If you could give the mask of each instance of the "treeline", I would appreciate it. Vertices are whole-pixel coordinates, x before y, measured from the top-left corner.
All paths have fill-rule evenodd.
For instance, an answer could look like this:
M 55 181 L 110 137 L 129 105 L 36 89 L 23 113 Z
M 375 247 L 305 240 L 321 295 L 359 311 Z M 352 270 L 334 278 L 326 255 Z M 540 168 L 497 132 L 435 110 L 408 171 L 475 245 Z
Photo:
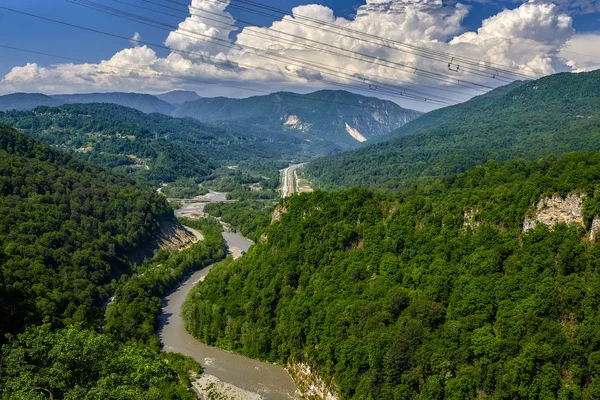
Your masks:
M 286 198 L 283 217 L 264 230 L 266 240 L 256 245 L 239 261 L 218 264 L 184 303 L 184 318 L 189 332 L 206 343 L 277 363 L 305 362 L 313 366 L 344 399 L 403 399 L 530 398 L 592 399 L 600 397 L 600 269 L 600 248 L 587 239 L 591 221 L 600 209 L 600 153 L 572 153 L 557 159 L 551 156 L 536 162 L 518 160 L 502 164 L 493 162 L 446 179 L 406 190 L 397 195 L 378 194 L 362 189 L 329 193 L 319 192 Z M 549 228 L 542 224 L 527 233 L 522 232 L 523 217 L 545 195 L 585 192 L 584 213 L 586 228 L 576 225 Z
M 290 159 L 311 157 L 314 153 L 304 141 L 283 136 L 278 139 L 257 136 L 243 129 L 239 131 L 228 130 L 205 124 L 190 118 L 174 118 L 160 114 L 145 114 L 137 110 L 113 104 L 72 104 L 55 107 L 39 107 L 30 111 L 16 111 L 0 112 L 0 122 L 20 130 L 24 133 L 71 154 L 75 157 L 121 172 L 131 174 L 142 181 L 156 186 L 164 182 L 173 182 L 180 178 L 190 178 L 200 182 L 210 178 L 219 167 L 238 165 L 245 169 L 266 170 L 276 174 L 276 169 L 285 166 Z
M 600 99 L 597 95 L 600 91 L 600 69 L 589 73 L 575 74 L 566 73 L 553 75 L 525 83 L 514 83 L 455 106 L 448 107 L 428 113 L 412 121 L 386 137 L 388 141 L 345 153 L 319 159 L 309 163 L 305 169 L 314 187 L 323 189 L 344 188 L 359 186 L 395 191 L 445 176 L 463 172 L 472 167 L 483 164 L 490 160 L 503 161 L 521 157 L 531 160 L 536 160 L 550 153 L 559 154 L 572 151 L 600 151 Z
M 21 332 L 26 324 L 47 322 L 57 327 L 70 322 L 90 322 L 97 318 L 97 309 L 116 287 L 116 280 L 130 268 L 124 256 L 154 235 L 162 219 L 175 218 L 163 198 L 149 190 L 141 189 L 128 179 L 75 159 L 54 150 L 12 130 L 0 126 L 0 242 L 3 246 L 0 286 L 0 337 L 9 332 Z
M 167 140 L 169 134 L 159 127 L 150 130 L 136 119 L 126 118 L 127 114 L 141 113 L 135 110 L 113 105 L 65 105 L 58 107 L 39 107 L 32 111 L 12 111 L 0 114 L 0 122 L 10 125 L 33 137 L 62 150 L 69 151 L 73 156 L 120 172 L 131 173 L 140 178 L 154 183 L 175 181 L 178 177 L 206 177 L 218 165 L 201 154 L 196 154 L 187 147 Z M 214 136 L 201 136 L 196 139 L 202 141 L 208 140 L 217 141 Z

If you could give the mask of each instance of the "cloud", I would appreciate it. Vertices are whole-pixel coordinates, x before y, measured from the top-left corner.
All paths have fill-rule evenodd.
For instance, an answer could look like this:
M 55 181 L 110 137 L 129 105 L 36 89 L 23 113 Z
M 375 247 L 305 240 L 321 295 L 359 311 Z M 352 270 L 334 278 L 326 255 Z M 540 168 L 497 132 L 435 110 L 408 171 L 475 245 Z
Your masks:
M 597 45 L 600 43 L 600 33 L 592 33 L 588 34 L 578 34 L 573 36 L 560 50 L 559 54 L 571 68 L 575 72 L 582 72 L 594 70 L 600 68 L 600 46 Z
M 483 59 L 493 63 L 518 68 L 525 73 L 529 71 L 539 71 L 544 74 L 555 73 L 557 61 L 555 57 L 556 53 L 573 35 L 572 20 L 568 15 L 559 13 L 557 6 L 552 4 L 526 3 L 513 10 L 505 10 L 483 21 L 482 26 L 475 32 L 468 32 L 454 38 L 449 44 L 462 48 L 460 54 L 476 55 L 478 59 Z
M 570 15 L 581 14 L 588 14 L 600 12 L 600 0 L 534 0 L 535 2 L 544 4 L 554 4 L 559 8 L 561 12 L 569 13 Z M 502 6 L 506 4 L 506 0 L 463 0 L 462 3 L 475 3 L 494 4 Z M 532 1 L 530 0 L 512 0 L 515 2 L 527 3 Z M 457 0 L 449 0 L 455 2 Z
M 326 82 L 333 82 L 365 89 L 369 93 L 389 98 L 389 93 L 369 91 L 369 82 L 390 83 L 395 87 L 424 89 L 414 85 L 427 84 L 431 93 L 449 96 L 442 91 L 430 88 L 447 89 L 451 84 L 429 79 L 414 71 L 427 71 L 481 84 L 498 85 L 491 77 L 448 71 L 446 57 L 423 57 L 420 49 L 455 54 L 515 69 L 533 76 L 532 71 L 544 74 L 565 70 L 578 70 L 594 67 L 593 60 L 566 55 L 565 51 L 587 53 L 596 36 L 574 35 L 571 18 L 556 5 L 529 1 L 512 10 L 505 10 L 485 20 L 477 31 L 466 32 L 462 22 L 469 12 L 469 6 L 461 4 L 448 5 L 439 0 L 367 0 L 366 4 L 357 8 L 355 17 L 348 19 L 337 17 L 330 8 L 316 4 L 299 6 L 293 9 L 291 16 L 286 16 L 267 27 L 248 26 L 238 30 L 225 2 L 209 0 L 191 0 L 190 15 L 167 36 L 165 43 L 173 51 L 161 58 L 148 46 L 134 42 L 135 47 L 121 50 L 109 59 L 96 64 L 60 64 L 44 67 L 33 63 L 13 68 L 0 82 L 0 92 L 21 91 L 64 92 L 117 90 L 158 92 L 175 87 L 190 87 L 202 94 L 250 95 L 251 93 L 223 87 L 229 85 L 271 90 L 294 90 L 307 91 L 327 87 Z M 361 40 L 351 32 L 362 32 L 396 41 L 394 45 L 369 38 Z M 479 93 L 471 91 L 455 99 L 462 100 Z M 417 103 L 403 103 L 403 105 L 423 108 Z M 308 21 L 306 17 L 324 22 L 319 24 Z M 132 40 L 140 40 L 137 31 Z
M 135 46 L 139 46 L 139 41 L 141 40 L 141 36 L 139 32 L 135 32 L 133 36 L 130 41 L 131 44 Z

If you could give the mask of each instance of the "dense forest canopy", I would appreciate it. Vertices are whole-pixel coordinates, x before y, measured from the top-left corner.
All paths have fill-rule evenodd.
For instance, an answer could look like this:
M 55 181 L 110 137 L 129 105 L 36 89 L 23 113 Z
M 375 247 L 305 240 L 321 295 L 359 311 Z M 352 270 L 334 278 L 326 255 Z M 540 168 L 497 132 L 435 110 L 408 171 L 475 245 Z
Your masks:
M 402 191 L 399 195 L 379 194 L 363 189 L 326 193 L 320 191 L 284 199 L 281 219 L 261 231 L 263 239 L 240 260 L 217 265 L 202 284 L 194 288 L 183 309 L 188 329 L 202 341 L 251 356 L 278 362 L 305 362 L 313 366 L 345 398 L 366 399 L 565 398 L 597 398 L 600 394 L 600 294 L 600 247 L 587 239 L 592 218 L 600 212 L 600 153 L 571 153 L 557 159 L 551 155 L 535 162 L 520 160 L 503 163 L 492 162 L 447 179 Z M 587 194 L 584 204 L 585 228 L 576 224 L 551 227 L 541 224 L 524 234 L 522 227 L 524 217 L 543 196 L 574 192 Z
M 89 321 L 94 311 L 109 295 L 114 286 L 111 282 L 130 269 L 124 257 L 136 247 L 154 235 L 162 219 L 174 218 L 171 211 L 162 197 L 149 190 L 139 189 L 131 180 L 78 160 L 5 127 L 0 127 L 0 242 L 3 246 L 0 291 L 2 298 L 0 302 L 1 314 L 0 334 L 22 331 L 24 324 L 46 321 L 55 325 L 67 321 Z
M 386 137 L 391 140 L 357 150 L 316 160 L 307 165 L 307 174 L 312 178 L 314 186 L 326 189 L 359 186 L 395 190 L 443 176 L 462 172 L 476 165 L 481 165 L 490 160 L 504 161 L 519 157 L 534 160 L 549 154 L 560 154 L 570 151 L 594 151 L 600 149 L 600 70 L 578 74 L 565 73 L 548 76 L 535 81 L 514 83 L 458 105 L 437 110 L 426 114 L 412 121 Z
M 219 223 L 213 220 L 187 221 L 202 232 L 205 239 L 182 251 L 158 251 L 154 257 L 139 265 L 133 265 L 128 259 L 132 252 L 154 237 L 163 223 L 178 224 L 164 198 L 153 190 L 142 188 L 128 178 L 74 158 L 4 126 L 0 127 L 0 302 L 0 398 L 21 400 L 40 399 L 196 399 L 190 388 L 190 373 L 201 373 L 201 365 L 181 355 L 159 353 L 156 334 L 156 319 L 161 307 L 160 298 L 186 274 L 223 258 L 226 253 Z M 114 294 L 112 304 L 106 301 Z
M 290 160 L 304 159 L 317 155 L 328 154 L 328 150 L 320 144 L 313 144 L 302 139 L 288 135 L 272 138 L 264 138 L 242 129 L 240 133 L 208 125 L 189 118 L 174 118 L 160 114 L 145 114 L 134 109 L 112 104 L 74 104 L 55 107 L 39 107 L 30 111 L 14 111 L 0 112 L 0 122 L 13 127 L 60 150 L 68 151 L 74 156 L 120 172 L 129 173 L 156 186 L 164 182 L 173 182 L 180 178 L 188 178 L 200 181 L 210 178 L 218 168 L 234 165 L 240 165 L 251 170 L 268 168 L 275 171 L 288 165 Z

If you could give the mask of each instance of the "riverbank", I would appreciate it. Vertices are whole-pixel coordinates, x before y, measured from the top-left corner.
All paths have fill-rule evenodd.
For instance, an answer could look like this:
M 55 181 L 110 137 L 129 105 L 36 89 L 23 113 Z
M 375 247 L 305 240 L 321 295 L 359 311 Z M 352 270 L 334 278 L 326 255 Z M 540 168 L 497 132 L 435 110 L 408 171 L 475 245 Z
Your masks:
M 264 399 L 269 400 L 287 400 L 296 399 L 296 387 L 292 379 L 283 367 L 253 359 L 204 344 L 196 339 L 185 330 L 183 320 L 180 314 L 183 303 L 191 289 L 205 278 L 213 266 L 211 265 L 188 276 L 176 289 L 163 299 L 162 312 L 158 319 L 158 335 L 164 350 L 168 352 L 177 352 L 191 357 L 200 362 L 204 369 L 204 373 L 194 384 L 194 388 L 202 399 L 218 398 L 236 400 Z M 232 256 L 238 259 L 254 243 L 237 232 L 222 232 L 223 237 Z M 222 199 L 225 195 L 218 193 L 216 197 Z M 202 207 L 211 201 L 200 203 Z M 221 397 L 214 397 L 216 392 Z

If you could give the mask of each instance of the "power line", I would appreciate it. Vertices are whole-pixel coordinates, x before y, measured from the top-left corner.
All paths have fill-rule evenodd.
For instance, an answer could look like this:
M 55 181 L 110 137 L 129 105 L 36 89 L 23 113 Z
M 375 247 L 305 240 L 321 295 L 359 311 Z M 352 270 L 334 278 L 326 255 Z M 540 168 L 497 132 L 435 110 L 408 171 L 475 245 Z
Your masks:
M 489 90 L 493 89 L 493 87 L 462 79 L 457 79 L 448 75 L 443 74 L 416 67 L 403 63 L 377 57 L 365 53 L 349 50 L 341 47 L 296 35 L 277 30 L 278 33 L 294 37 L 298 39 L 313 43 L 319 46 L 324 46 L 330 48 L 347 52 L 363 58 L 353 57 L 347 54 L 333 52 L 332 54 L 349 58 L 382 66 L 399 70 L 403 72 L 418 75 L 432 79 L 454 84 L 466 84 Z M 449 70 L 453 72 L 460 72 L 460 64 L 453 64 L 453 60 L 447 61 Z M 492 77 L 477 72 L 468 71 L 466 72 L 488 78 Z M 304 44 L 304 46 L 318 50 L 323 51 L 321 48 Z M 185 6 L 185 4 L 170 0 L 164 0 L 168 2 Z M 207 11 L 192 6 L 188 6 L 192 9 L 197 9 L 203 11 Z M 387 63 L 389 65 L 382 65 L 381 62 Z M 371 60 L 367 62 L 364 58 Z M 510 81 L 506 81 L 503 83 L 510 83 Z
M 446 63 L 454 60 L 462 66 L 466 64 L 478 68 L 486 69 L 491 71 L 492 76 L 501 74 L 512 75 L 521 78 L 531 78 L 531 76 L 520 73 L 507 70 L 516 68 L 496 63 L 486 62 L 472 58 L 434 50 L 430 49 L 421 48 L 417 46 L 359 31 L 343 26 L 336 25 L 329 22 L 306 16 L 295 13 L 293 15 L 284 10 L 262 4 L 254 1 L 242 0 L 231 0 L 257 8 L 260 10 L 268 10 L 284 16 L 289 16 L 293 18 L 285 20 L 288 22 L 306 26 L 333 33 L 340 34 L 333 31 L 323 28 L 323 25 L 348 32 L 354 35 L 364 36 L 362 37 L 351 36 L 352 38 L 365 41 L 398 50 L 397 46 L 415 51 L 409 54 L 414 54 L 422 57 L 431 58 L 437 61 Z M 280 18 L 278 16 L 261 11 L 231 3 L 226 0 L 212 0 L 227 5 L 230 7 L 273 18 Z M 376 43 L 364 38 L 368 38 L 393 44 L 393 46 Z M 304 20 L 321 25 L 317 26 L 304 24 L 297 20 Z M 172 0 L 164 0 L 170 3 L 176 4 L 187 7 L 188 5 Z M 188 7 L 198 9 L 192 6 Z
M 166 74 L 158 71 L 154 71 L 156 77 L 166 78 L 177 81 L 182 80 L 209 85 L 221 86 L 231 88 L 244 90 L 268 95 L 273 94 L 284 97 L 298 98 L 300 99 L 331 104 L 336 104 L 354 107 L 364 109 L 371 109 L 381 111 L 381 108 L 354 104 L 343 102 L 307 97 L 304 95 L 287 92 L 281 92 L 273 93 L 269 91 L 235 85 L 219 82 L 201 80 L 201 79 Z M 8 49 L 60 59 L 77 62 L 95 65 L 97 62 L 88 60 L 60 55 L 17 47 L 0 44 L 0 48 L 4 48 Z M 106 67 L 132 72 L 144 73 L 148 72 L 143 70 L 105 64 Z M 1 9 L 6 9 L 8 8 L 0 6 Z
M 424 93 L 411 89 L 400 87 L 369 79 L 372 84 L 366 89 L 341 84 L 320 78 L 315 80 L 323 81 L 336 86 L 350 87 L 356 90 L 366 91 L 370 92 L 374 90 L 387 93 L 388 95 L 428 102 L 436 102 L 445 105 L 456 104 L 455 100 L 428 93 Z M 293 57 L 277 55 L 270 56 L 265 54 L 256 54 L 258 56 L 277 61 L 281 61 L 276 58 L 297 60 L 316 68 L 323 68 L 331 72 L 317 71 L 325 74 L 352 80 L 361 84 L 366 83 L 367 78 L 360 76 L 356 76 L 356 73 L 350 74 L 341 72 L 334 69 L 329 66 L 309 61 L 301 60 Z M 152 19 L 141 17 L 139 15 L 123 12 L 126 15 L 120 14 L 116 15 L 139 23 L 168 31 L 178 28 Z M 231 42 L 220 39 L 216 39 L 210 36 L 183 29 L 183 31 L 189 32 L 194 35 L 212 39 L 211 43 L 231 48 L 236 47 Z M 115 12 L 123 11 L 110 7 L 106 7 L 90 1 L 85 2 L 94 5 L 89 7 L 115 16 Z M 141 18 L 153 24 L 159 24 L 170 27 L 170 29 L 161 28 L 138 20 L 137 18 Z M 236 61 L 236 64 L 251 69 L 261 69 L 261 67 L 245 65 Z M 80 3 L 84 0 L 76 0 L 77 4 L 87 7 L 89 6 Z M 260 51 L 260 49 L 245 46 L 251 50 Z M 186 36 L 191 37 L 178 31 L 174 33 Z M 304 68 L 305 66 L 301 65 L 289 64 L 291 65 Z M 114 0 L 120 3 L 129 4 L 118 0 Z M 204 55 L 204 57 L 210 58 L 214 57 Z M 215 39 L 221 43 L 214 43 Z M 269 73 L 274 71 L 267 70 Z M 74 1 L 66 0 L 70 2 Z
M 298 46 L 298 43 L 276 37 L 276 36 L 254 31 L 245 32 L 248 36 L 259 37 L 266 37 L 282 43 L 290 43 Z M 112 1 L 134 7 L 181 19 L 181 16 L 175 15 L 161 11 L 133 4 L 120 0 L 112 0 Z M 435 90 L 442 91 L 462 95 L 469 95 L 469 94 L 453 90 L 443 87 L 434 87 L 419 83 L 418 86 Z M 366 73 L 360 73 L 336 66 L 335 68 L 353 73 L 353 76 L 368 77 L 381 80 L 382 77 Z M 187 15 L 187 12 L 148 0 L 145 0 L 146 2 L 179 12 Z M 220 21 L 190 12 L 191 16 L 200 16 L 205 19 L 223 24 L 228 23 L 224 21 Z M 403 80 L 398 78 L 394 78 L 395 81 L 406 83 L 414 85 L 414 82 Z M 236 18 L 236 22 L 240 22 L 251 25 L 251 27 L 256 26 L 251 22 L 247 22 Z M 203 12 L 226 18 L 222 15 L 205 10 Z M 314 65 L 326 65 L 310 61 Z M 299 59 L 288 56 L 287 57 L 295 60 Z M 229 29 L 231 25 L 224 27 Z M 366 60 L 361 62 L 369 63 Z
M 399 91 L 379 86 L 369 85 L 368 89 L 363 88 L 326 80 L 327 79 L 321 78 L 316 80 L 335 86 L 354 89 L 360 91 L 370 92 L 374 90 L 382 92 L 391 97 L 401 97 L 405 99 L 422 102 L 435 103 L 442 106 L 456 104 L 453 100 L 447 99 L 436 99 L 437 96 L 420 97 L 412 93 L 408 90 Z M 138 40 L 137 42 L 153 46 L 171 50 L 173 52 L 191 55 L 200 56 L 204 58 L 215 59 L 218 63 L 223 61 L 214 57 L 194 52 L 186 51 L 152 43 Z M 98 10 L 146 25 L 165 30 L 170 31 L 170 29 L 166 29 L 149 24 L 130 17 L 117 14 L 109 11 Z M 261 67 L 246 65 L 236 62 L 236 65 L 245 67 L 249 69 L 257 69 L 272 73 L 274 71 Z M 231 42 L 220 40 L 228 44 L 214 43 L 231 49 Z M 351 80 L 361 83 L 365 83 L 363 81 L 356 79 L 356 77 L 350 76 Z M 190 37 L 192 36 L 178 32 L 177 34 Z M 266 55 L 258 55 L 271 59 L 275 59 Z M 150 20 L 154 23 L 160 23 L 160 21 Z M 195 35 L 199 35 L 206 36 L 191 31 Z M 94 7 L 89 7 L 95 9 Z M 66 1 L 73 2 L 68 0 Z
M 220 39 L 207 35 L 166 24 L 162 22 L 144 17 L 137 14 L 128 13 L 128 12 L 100 5 L 99 7 L 110 8 L 118 13 L 124 18 L 132 20 L 139 23 L 146 24 L 137 19 L 142 19 L 151 23 L 160 25 L 167 26 L 171 29 L 178 29 L 177 33 L 186 36 L 190 36 L 181 33 L 179 30 L 189 32 L 196 36 L 203 36 L 213 44 L 222 45 L 226 47 L 236 46 L 242 49 L 249 49 L 257 52 L 256 56 L 272 59 L 275 57 L 283 59 L 291 59 L 302 62 L 302 60 L 289 56 L 285 56 L 278 54 L 271 54 L 268 56 L 264 54 L 262 49 L 255 48 L 250 46 L 233 44 L 228 40 Z M 470 84 L 476 87 L 469 89 L 480 90 L 482 93 L 495 88 L 463 80 L 454 81 L 454 78 L 444 78 L 443 74 L 431 73 L 426 77 L 436 80 L 461 86 L 465 86 L 465 84 Z M 361 61 L 373 63 L 373 62 L 354 57 L 344 54 L 333 52 L 329 50 L 320 49 L 316 48 L 320 51 Z M 399 69 L 393 66 L 376 64 L 388 68 Z M 114 15 L 111 11 L 104 11 Z M 477 89 L 480 87 L 488 90 Z M 86 0 L 78 0 L 81 2 Z M 439 75 L 437 76 L 430 76 L 432 75 Z M 309 47 L 315 48 L 314 46 Z M 153 24 L 152 26 L 156 28 Z

